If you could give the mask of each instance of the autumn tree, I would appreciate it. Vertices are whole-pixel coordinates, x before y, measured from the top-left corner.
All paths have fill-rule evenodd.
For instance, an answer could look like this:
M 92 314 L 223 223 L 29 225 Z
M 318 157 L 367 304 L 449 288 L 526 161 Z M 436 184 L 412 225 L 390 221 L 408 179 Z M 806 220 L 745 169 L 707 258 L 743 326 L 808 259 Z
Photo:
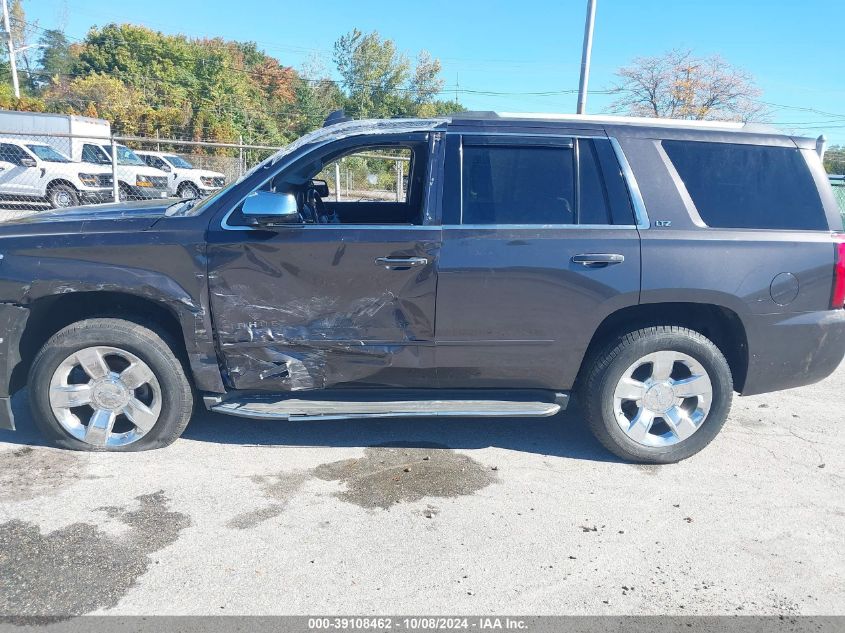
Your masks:
M 635 58 L 631 64 L 616 71 L 618 82 L 612 87 L 618 96 L 611 106 L 612 111 L 637 116 L 701 120 L 736 120 L 741 121 L 764 120 L 767 115 L 766 107 L 757 100 L 763 92 L 755 85 L 752 75 L 745 70 L 731 65 L 720 56 L 698 57 L 691 50 L 675 49 L 660 56 Z

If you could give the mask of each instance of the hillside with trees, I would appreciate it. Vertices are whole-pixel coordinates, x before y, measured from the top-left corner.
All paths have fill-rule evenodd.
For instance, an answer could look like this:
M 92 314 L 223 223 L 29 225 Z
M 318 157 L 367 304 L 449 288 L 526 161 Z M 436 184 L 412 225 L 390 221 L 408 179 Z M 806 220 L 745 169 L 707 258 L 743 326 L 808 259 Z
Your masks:
M 0 58 L 0 108 L 78 114 L 108 119 L 117 134 L 226 141 L 281 145 L 321 125 L 328 112 L 342 107 L 353 117 L 432 116 L 461 109 L 456 103 L 439 99 L 443 86 L 440 63 L 423 50 L 413 62 L 390 39 L 354 30 L 338 39 L 334 46 L 332 60 L 340 80 L 334 80 L 317 62 L 298 70 L 263 52 L 253 43 L 169 35 L 138 25 L 114 24 L 92 28 L 82 41 L 71 41 L 61 30 L 47 30 L 27 23 L 20 0 L 13 0 L 11 7 L 13 31 L 17 42 L 40 44 L 19 56 L 22 97 L 16 100 L 10 87 L 8 58 Z

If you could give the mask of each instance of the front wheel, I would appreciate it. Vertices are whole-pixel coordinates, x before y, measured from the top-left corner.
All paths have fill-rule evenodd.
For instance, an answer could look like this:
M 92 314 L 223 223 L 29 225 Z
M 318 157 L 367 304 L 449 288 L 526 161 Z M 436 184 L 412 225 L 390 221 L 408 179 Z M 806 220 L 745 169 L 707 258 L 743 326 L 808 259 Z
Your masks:
M 695 331 L 675 326 L 657 326 L 631 332 L 615 342 L 593 357 L 578 395 L 591 430 L 600 442 L 613 453 L 627 460 L 644 463 L 670 463 L 682 460 L 700 451 L 718 434 L 729 413 L 733 392 L 731 371 L 725 357 L 712 341 Z
M 61 184 L 51 186 L 48 196 L 48 200 L 52 208 L 59 209 L 74 207 L 79 206 L 79 196 L 77 191 L 72 186 Z
M 41 349 L 34 360 L 29 377 L 30 400 L 35 422 L 45 437 L 57 446 L 78 450 L 98 451 L 138 451 L 166 446 L 179 437 L 190 419 L 193 403 L 192 392 L 182 364 L 165 341 L 156 332 L 138 324 L 119 319 L 99 318 L 77 322 L 59 331 Z
M 194 185 L 190 183 L 185 183 L 179 187 L 177 194 L 179 198 L 188 199 L 192 199 L 201 198 L 200 193 L 198 188 Z

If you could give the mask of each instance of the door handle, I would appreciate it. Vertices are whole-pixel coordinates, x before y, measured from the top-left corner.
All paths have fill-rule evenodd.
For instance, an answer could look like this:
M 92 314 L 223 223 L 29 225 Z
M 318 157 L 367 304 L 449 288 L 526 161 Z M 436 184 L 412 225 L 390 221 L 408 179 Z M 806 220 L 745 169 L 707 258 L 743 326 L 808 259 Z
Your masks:
M 428 265 L 428 258 L 422 257 L 379 257 L 375 259 L 375 264 L 390 269 L 400 269 Z
M 581 254 L 573 256 L 571 260 L 574 263 L 580 264 L 588 268 L 601 268 L 617 264 L 624 262 L 624 255 L 620 254 L 596 253 L 590 254 Z

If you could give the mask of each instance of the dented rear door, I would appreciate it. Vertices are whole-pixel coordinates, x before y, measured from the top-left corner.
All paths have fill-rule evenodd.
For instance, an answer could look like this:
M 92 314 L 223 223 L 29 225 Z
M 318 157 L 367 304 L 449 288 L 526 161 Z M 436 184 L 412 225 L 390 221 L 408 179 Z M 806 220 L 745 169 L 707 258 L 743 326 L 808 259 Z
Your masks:
M 425 387 L 434 385 L 433 351 L 437 260 L 439 256 L 441 230 L 436 226 L 300 225 L 263 230 L 227 230 L 218 226 L 209 233 L 209 289 L 217 340 L 231 388 L 289 391 L 345 386 Z

